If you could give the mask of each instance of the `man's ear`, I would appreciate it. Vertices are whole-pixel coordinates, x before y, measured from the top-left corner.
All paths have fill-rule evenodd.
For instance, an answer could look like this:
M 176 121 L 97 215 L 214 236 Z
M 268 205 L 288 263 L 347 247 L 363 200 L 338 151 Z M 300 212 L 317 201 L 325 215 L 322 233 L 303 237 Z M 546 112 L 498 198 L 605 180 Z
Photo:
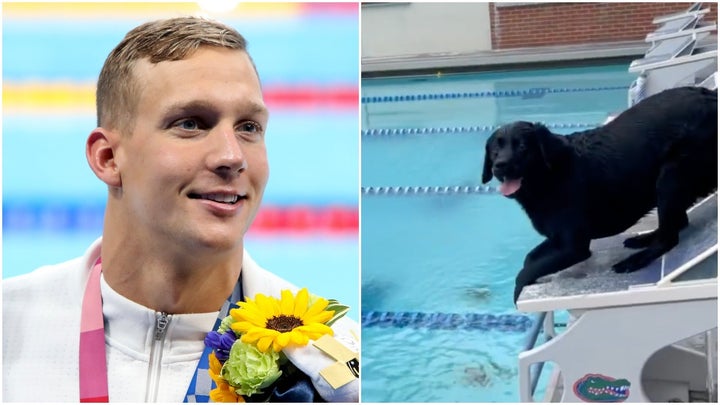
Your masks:
M 118 188 L 122 186 L 122 181 L 116 158 L 116 150 L 118 133 L 99 127 L 91 132 L 86 142 L 86 157 L 90 167 L 97 177 L 109 186 Z

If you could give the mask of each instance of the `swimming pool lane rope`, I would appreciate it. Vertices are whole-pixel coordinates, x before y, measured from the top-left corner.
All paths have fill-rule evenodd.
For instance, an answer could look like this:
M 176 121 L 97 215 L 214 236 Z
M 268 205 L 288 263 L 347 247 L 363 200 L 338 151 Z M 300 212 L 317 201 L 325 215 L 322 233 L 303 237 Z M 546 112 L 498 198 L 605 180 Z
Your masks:
M 362 327 L 374 327 L 421 328 L 447 330 L 494 330 L 512 332 L 525 332 L 533 325 L 533 321 L 529 316 L 520 314 L 505 314 L 501 315 L 470 313 L 466 314 L 448 313 L 398 312 L 370 311 L 362 314 Z
M 481 126 L 462 126 L 442 127 L 420 128 L 379 128 L 362 130 L 361 135 L 365 137 L 380 136 L 413 135 L 453 134 L 495 131 L 503 125 L 483 125 Z M 602 125 L 598 123 L 542 123 L 549 129 L 570 129 L 593 128 Z
M 539 98 L 546 94 L 600 91 L 617 90 L 629 90 L 629 85 L 621 86 L 576 87 L 548 88 L 535 88 L 512 90 L 484 91 L 472 92 L 432 93 L 409 94 L 405 95 L 373 96 L 361 97 L 361 104 L 418 101 L 478 98 L 520 97 L 531 98 Z
M 386 186 L 379 186 L 361 187 L 361 193 L 365 195 L 436 195 L 475 194 L 496 194 L 500 191 L 494 186 L 482 186 L 478 185 L 476 186 Z

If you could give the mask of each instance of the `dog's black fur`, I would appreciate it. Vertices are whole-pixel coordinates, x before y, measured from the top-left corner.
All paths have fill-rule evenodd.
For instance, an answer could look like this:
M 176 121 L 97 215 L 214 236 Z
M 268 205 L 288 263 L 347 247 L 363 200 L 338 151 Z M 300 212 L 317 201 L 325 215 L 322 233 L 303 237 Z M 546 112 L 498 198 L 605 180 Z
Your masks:
M 487 141 L 482 180 L 485 184 L 494 176 L 502 182 L 521 179 L 520 187 L 510 197 L 517 200 L 530 218 L 535 229 L 547 238 L 527 254 L 523 267 L 517 276 L 514 297 L 516 302 L 523 287 L 536 281 L 539 277 L 554 273 L 590 257 L 589 245 L 591 240 L 621 233 L 634 224 L 654 207 L 658 208 L 659 227 L 655 231 L 624 240 L 625 247 L 644 249 L 613 265 L 613 271 L 620 273 L 633 272 L 647 265 L 677 244 L 679 231 L 688 224 L 686 210 L 700 197 L 707 195 L 717 188 L 718 115 L 717 92 L 695 87 L 684 87 L 667 90 L 647 98 L 601 127 L 564 136 L 553 134 L 543 125 L 524 122 L 508 124 L 495 131 Z

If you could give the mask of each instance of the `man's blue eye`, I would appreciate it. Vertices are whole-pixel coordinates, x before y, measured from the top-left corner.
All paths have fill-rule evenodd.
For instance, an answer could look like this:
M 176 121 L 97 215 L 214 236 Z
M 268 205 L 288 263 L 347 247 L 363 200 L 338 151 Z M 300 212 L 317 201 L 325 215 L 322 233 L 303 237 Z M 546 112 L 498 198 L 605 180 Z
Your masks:
M 256 132 L 260 131 L 259 125 L 255 123 L 251 122 L 246 122 L 241 125 L 241 130 L 244 132 Z
M 175 125 L 182 129 L 187 130 L 193 130 L 198 129 L 198 124 L 196 120 L 192 119 L 184 119 L 180 121 Z

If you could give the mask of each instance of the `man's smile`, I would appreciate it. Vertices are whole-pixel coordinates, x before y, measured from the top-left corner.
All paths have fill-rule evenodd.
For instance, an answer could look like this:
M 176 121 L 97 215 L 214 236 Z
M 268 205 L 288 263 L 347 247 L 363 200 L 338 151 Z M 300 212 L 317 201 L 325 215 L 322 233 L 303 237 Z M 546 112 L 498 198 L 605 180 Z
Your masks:
M 212 201 L 220 203 L 232 205 L 238 203 L 241 199 L 245 199 L 248 197 L 245 195 L 230 193 L 189 193 L 188 197 L 192 199 L 199 199 Z

